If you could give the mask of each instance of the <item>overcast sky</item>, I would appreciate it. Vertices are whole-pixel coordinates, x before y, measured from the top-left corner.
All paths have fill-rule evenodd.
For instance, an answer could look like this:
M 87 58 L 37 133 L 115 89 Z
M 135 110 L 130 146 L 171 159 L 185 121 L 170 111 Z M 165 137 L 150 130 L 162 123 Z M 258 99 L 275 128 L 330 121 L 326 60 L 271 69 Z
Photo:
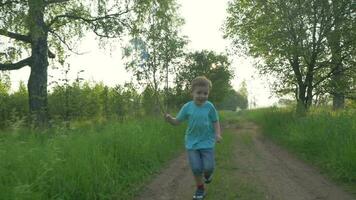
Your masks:
M 188 36 L 190 42 L 188 45 L 188 50 L 201 50 L 203 49 L 212 50 L 219 53 L 225 53 L 229 48 L 229 42 L 223 39 L 221 28 L 226 17 L 227 0 L 178 0 L 178 3 L 181 4 L 181 14 L 186 23 L 183 28 L 183 34 Z M 71 67 L 70 77 L 74 78 L 79 70 L 85 70 L 80 76 L 88 80 L 98 81 L 103 81 L 106 85 L 111 86 L 124 83 L 126 81 L 130 81 L 130 75 L 125 71 L 121 57 L 121 50 L 119 45 L 115 48 L 111 50 L 103 50 L 98 48 L 98 44 L 93 38 L 93 34 L 89 34 L 79 45 L 78 51 L 85 53 L 82 55 L 73 55 L 67 60 Z M 253 59 L 246 57 L 240 57 L 236 55 L 229 58 L 233 61 L 232 66 L 235 72 L 235 77 L 232 83 L 235 89 L 239 89 L 241 81 L 246 80 L 249 94 L 249 101 L 255 100 L 257 107 L 269 106 L 276 102 L 276 98 L 270 98 L 271 95 L 268 84 L 263 77 L 259 77 L 253 65 Z M 11 72 L 11 78 L 13 83 L 12 88 L 17 88 L 20 80 L 27 82 L 29 75 L 29 67 L 23 69 Z M 60 76 L 60 71 L 49 69 L 49 75 L 56 77 Z

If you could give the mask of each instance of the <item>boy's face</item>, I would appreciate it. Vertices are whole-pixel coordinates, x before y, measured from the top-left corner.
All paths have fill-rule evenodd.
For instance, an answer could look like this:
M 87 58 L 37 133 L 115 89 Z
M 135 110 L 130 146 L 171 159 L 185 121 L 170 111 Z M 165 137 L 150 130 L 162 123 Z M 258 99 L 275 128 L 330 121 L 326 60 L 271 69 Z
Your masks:
M 198 105 L 201 105 L 205 103 L 205 101 L 207 101 L 209 93 L 209 87 L 203 86 L 198 86 L 194 87 L 192 94 L 194 102 Z

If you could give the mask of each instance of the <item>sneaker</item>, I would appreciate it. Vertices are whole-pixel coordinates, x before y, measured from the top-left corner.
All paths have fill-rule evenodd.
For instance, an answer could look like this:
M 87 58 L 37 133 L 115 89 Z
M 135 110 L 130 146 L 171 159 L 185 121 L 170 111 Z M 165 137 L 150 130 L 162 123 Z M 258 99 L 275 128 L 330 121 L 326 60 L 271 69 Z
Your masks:
M 193 196 L 193 200 L 203 200 L 206 194 L 204 189 L 197 189 L 194 195 Z
M 204 175 L 204 182 L 207 184 L 211 183 L 213 178 L 213 174 L 209 174 L 211 175 L 209 176 L 208 177 Z

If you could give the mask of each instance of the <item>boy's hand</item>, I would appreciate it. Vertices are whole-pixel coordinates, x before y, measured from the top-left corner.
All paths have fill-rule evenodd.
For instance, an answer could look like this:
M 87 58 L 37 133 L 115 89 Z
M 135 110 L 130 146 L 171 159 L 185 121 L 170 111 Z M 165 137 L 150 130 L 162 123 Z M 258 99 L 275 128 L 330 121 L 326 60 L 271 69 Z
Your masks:
M 218 134 L 214 137 L 216 138 L 216 142 L 219 143 L 221 142 L 223 138 L 222 137 L 220 134 Z
M 177 119 L 171 116 L 170 114 L 166 113 L 164 115 L 165 120 L 171 124 L 172 125 L 179 125 L 180 123 Z
M 165 120 L 169 122 L 170 120 L 171 122 L 172 116 L 170 114 L 166 113 L 164 115 Z

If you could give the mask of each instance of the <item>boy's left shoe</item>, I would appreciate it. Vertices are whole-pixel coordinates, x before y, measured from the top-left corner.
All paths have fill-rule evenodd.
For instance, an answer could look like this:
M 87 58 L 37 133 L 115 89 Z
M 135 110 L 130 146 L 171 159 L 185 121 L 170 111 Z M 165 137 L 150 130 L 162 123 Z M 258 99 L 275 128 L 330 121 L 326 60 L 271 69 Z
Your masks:
M 207 184 L 211 183 L 213 178 L 213 174 L 211 174 L 208 176 L 204 175 L 204 182 Z
M 198 188 L 193 196 L 193 200 L 203 200 L 206 195 L 206 194 L 204 189 L 200 189 Z

